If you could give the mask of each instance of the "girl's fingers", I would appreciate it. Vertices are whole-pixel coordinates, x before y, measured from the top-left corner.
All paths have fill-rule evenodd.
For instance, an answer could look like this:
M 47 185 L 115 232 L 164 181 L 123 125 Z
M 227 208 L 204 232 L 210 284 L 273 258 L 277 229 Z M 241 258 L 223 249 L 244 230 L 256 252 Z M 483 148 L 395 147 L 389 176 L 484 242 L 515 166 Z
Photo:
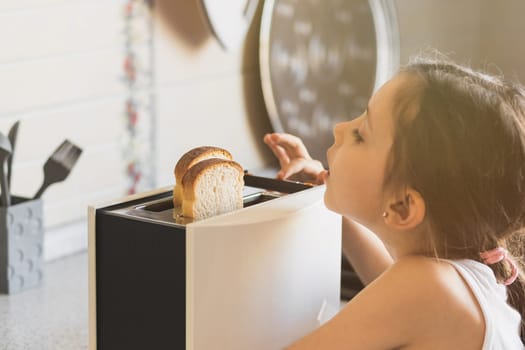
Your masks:
M 311 159 L 311 158 L 306 148 L 301 139 L 293 135 L 284 133 L 274 133 L 269 135 L 268 139 L 273 143 L 278 145 L 282 147 L 286 150 L 287 154 L 290 159 L 297 158 L 302 158 Z
M 312 179 L 316 179 L 318 174 L 320 170 L 319 170 L 314 167 L 310 164 L 314 161 L 303 158 L 295 158 L 290 161 L 287 166 L 283 167 L 278 174 L 278 178 L 285 179 L 289 178 L 294 175 L 301 173 Z
M 289 163 L 290 159 L 285 149 L 279 145 L 277 143 L 273 142 L 272 137 L 273 134 L 266 134 L 263 139 L 264 141 L 269 147 L 277 158 L 282 169 L 284 167 Z
M 273 145 L 269 147 L 273 150 L 274 155 L 278 158 L 280 165 L 280 167 L 283 168 L 287 166 L 290 162 L 290 159 L 285 149 L 282 147 L 278 145 Z
M 316 184 L 321 185 L 325 183 L 328 175 L 328 171 L 326 170 L 322 170 L 318 175 L 316 179 Z
M 288 179 L 294 176 L 301 181 L 305 182 L 324 183 L 324 178 L 320 175 L 324 170 L 323 165 L 318 161 L 312 159 L 301 139 L 291 134 L 279 133 L 272 133 L 264 136 L 263 140 L 270 148 L 279 161 L 281 169 L 276 176 L 281 179 Z
M 269 145 L 274 142 L 272 140 L 272 135 L 274 134 L 265 134 L 263 138 L 263 141 L 268 145 Z

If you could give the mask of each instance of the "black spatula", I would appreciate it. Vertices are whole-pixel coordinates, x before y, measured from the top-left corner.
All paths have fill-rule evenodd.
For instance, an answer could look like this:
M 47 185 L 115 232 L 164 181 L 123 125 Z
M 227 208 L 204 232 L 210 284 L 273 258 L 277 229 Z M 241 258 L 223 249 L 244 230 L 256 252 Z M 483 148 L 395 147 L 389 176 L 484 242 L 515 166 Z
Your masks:
M 48 159 L 44 165 L 44 181 L 37 193 L 35 194 L 34 199 L 40 198 L 44 191 L 51 185 L 66 179 L 77 161 L 83 150 L 68 140 L 65 140 L 54 152 Z

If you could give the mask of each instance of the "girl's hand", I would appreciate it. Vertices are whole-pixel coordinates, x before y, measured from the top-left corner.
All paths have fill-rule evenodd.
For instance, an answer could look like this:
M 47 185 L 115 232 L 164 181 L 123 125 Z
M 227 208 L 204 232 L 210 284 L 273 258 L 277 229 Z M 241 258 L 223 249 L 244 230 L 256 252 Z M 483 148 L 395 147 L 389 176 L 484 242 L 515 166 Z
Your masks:
M 323 184 L 327 172 L 323 167 L 322 163 L 316 160 L 312 159 L 301 139 L 291 134 L 279 133 L 265 134 L 263 140 L 270 148 L 278 159 L 281 167 L 281 169 L 277 175 L 278 179 L 286 179 L 295 180 L 303 182 L 310 182 L 316 184 Z

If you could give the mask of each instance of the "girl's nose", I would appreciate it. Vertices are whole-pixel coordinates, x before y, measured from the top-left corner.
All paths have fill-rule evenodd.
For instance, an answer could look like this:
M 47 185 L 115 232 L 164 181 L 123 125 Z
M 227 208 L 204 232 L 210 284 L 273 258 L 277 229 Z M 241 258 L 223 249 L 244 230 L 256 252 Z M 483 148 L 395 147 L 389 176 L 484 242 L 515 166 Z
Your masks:
M 341 130 L 340 132 L 341 127 L 341 123 L 337 123 L 333 128 L 334 142 L 337 143 L 340 137 L 340 136 Z
M 334 140 L 336 144 L 342 140 L 342 136 L 346 125 L 347 125 L 348 122 L 342 122 L 336 124 L 333 129 L 334 139 Z

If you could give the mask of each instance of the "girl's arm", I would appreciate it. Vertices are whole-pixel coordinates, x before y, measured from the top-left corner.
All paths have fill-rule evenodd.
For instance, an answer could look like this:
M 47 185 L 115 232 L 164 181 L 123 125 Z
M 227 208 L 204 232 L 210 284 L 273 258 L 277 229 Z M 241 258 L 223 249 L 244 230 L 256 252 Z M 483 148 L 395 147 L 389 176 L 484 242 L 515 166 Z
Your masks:
M 326 323 L 285 349 L 290 350 L 361 350 L 406 348 L 415 349 L 482 349 L 485 331 L 484 318 L 475 297 L 452 265 L 435 259 L 416 256 L 407 256 L 400 259 L 353 298 L 342 310 Z
M 394 262 L 384 245 L 374 233 L 361 225 L 348 218 L 343 217 L 342 228 L 342 249 L 344 254 L 363 283 L 367 285 L 375 279 L 387 269 Z
M 412 345 L 413 333 L 424 321 L 414 322 L 418 313 L 427 316 L 426 310 L 415 310 L 414 306 L 419 304 L 419 299 L 410 300 L 409 296 L 414 298 L 414 290 L 405 285 L 406 281 L 401 278 L 396 265 L 394 265 L 348 302 L 339 313 L 322 326 L 285 349 L 288 350 L 344 350 L 394 349 Z

